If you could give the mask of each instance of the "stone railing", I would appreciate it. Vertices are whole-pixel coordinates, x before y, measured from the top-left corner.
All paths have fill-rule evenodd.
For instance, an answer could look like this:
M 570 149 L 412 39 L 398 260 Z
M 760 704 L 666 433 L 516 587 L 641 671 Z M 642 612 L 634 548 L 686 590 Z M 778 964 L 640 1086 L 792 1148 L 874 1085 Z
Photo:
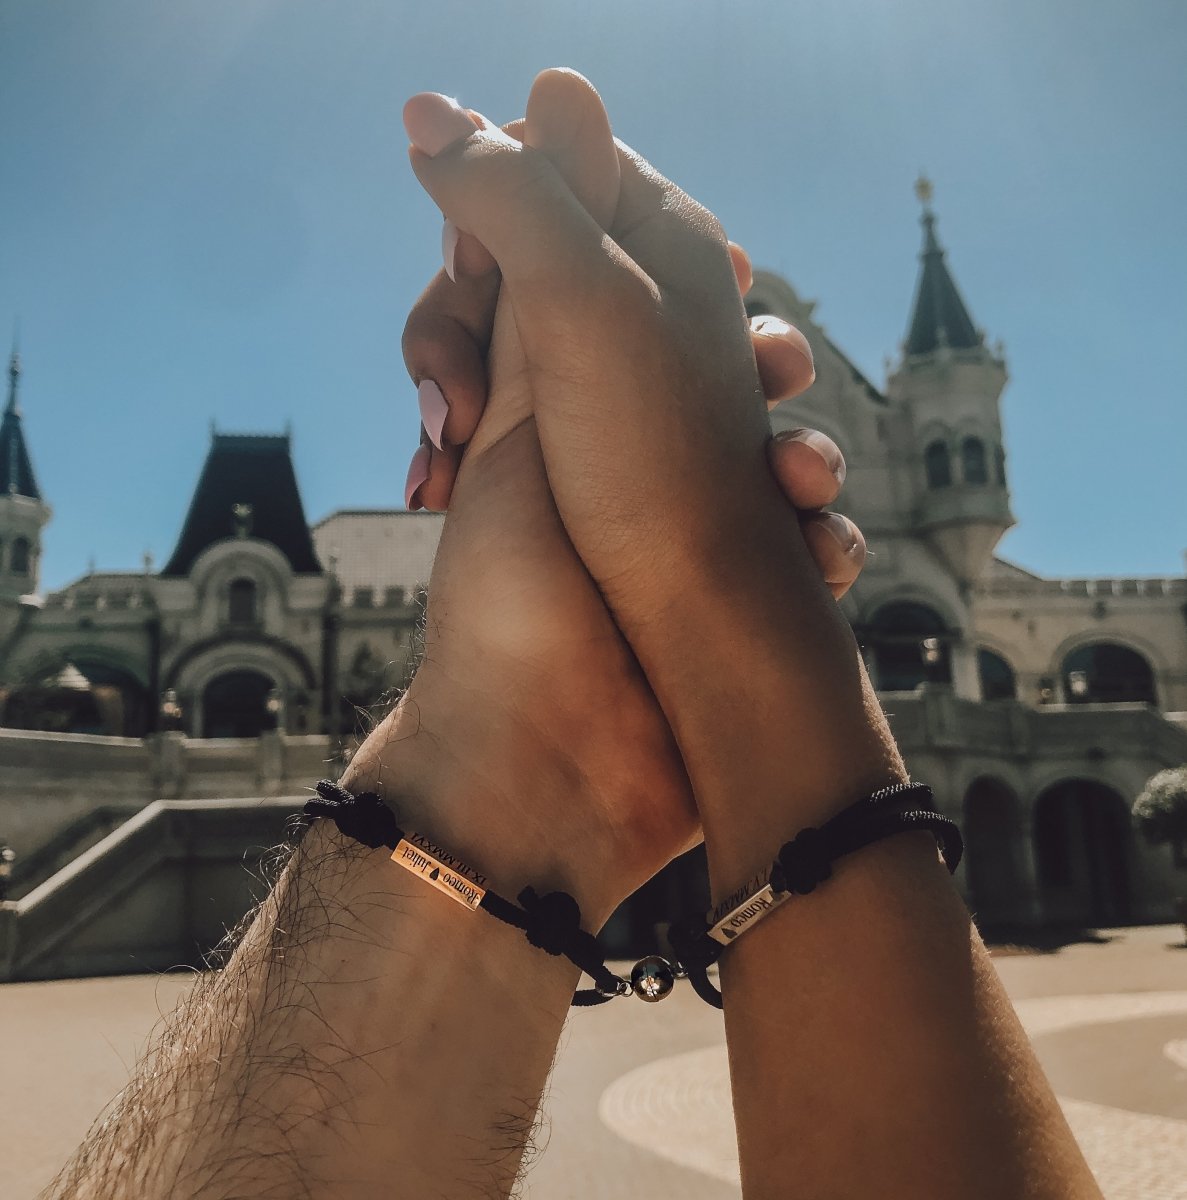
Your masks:
M 1146 704 L 1044 706 L 1036 709 L 1015 701 L 983 703 L 960 699 L 948 687 L 928 686 L 911 693 L 889 693 L 881 696 L 891 727 L 904 752 L 946 750 L 1024 758 L 1055 758 L 1097 752 L 1103 755 L 1137 757 L 1168 766 L 1187 762 L 1187 726 Z
M 295 795 L 310 787 L 317 779 L 336 770 L 337 747 L 327 735 L 297 736 L 271 732 L 254 739 L 189 739 L 179 733 L 160 733 L 141 740 L 77 734 L 38 733 L 0 728 L 0 842 L 10 844 L 20 858 L 34 853 L 103 806 L 134 812 L 157 799 L 212 799 L 249 795 L 260 796 Z
M 1187 596 L 1187 577 L 1137 578 L 1031 579 L 1020 578 L 987 578 L 977 583 L 975 590 L 978 595 L 993 596 L 1027 594 L 1039 594 L 1097 598 Z

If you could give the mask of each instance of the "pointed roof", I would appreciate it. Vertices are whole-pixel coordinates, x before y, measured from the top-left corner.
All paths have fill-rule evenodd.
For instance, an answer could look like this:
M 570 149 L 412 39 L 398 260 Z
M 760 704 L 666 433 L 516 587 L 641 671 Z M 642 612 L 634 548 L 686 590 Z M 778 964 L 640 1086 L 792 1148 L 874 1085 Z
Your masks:
M 921 266 L 908 333 L 904 345 L 905 355 L 929 354 L 943 346 L 955 349 L 972 349 L 983 345 L 982 335 L 974 324 L 946 265 L 944 252 L 939 243 L 935 232 L 936 218 L 931 206 L 932 184 L 922 175 L 916 184 L 916 193 L 923 205 L 922 223 L 924 232 Z
M 164 577 L 188 575 L 196 558 L 212 544 L 236 536 L 249 536 L 271 542 L 285 555 L 295 573 L 320 573 L 322 569 L 314 548 L 294 473 L 289 435 L 252 435 L 220 434 L 212 431 L 212 442 L 174 552 L 161 573 Z
M 19 355 L 14 348 L 10 359 L 8 400 L 0 424 L 0 494 L 15 494 L 38 500 L 42 498 L 36 482 L 21 423 L 21 413 L 18 400 L 18 388 L 21 370 Z

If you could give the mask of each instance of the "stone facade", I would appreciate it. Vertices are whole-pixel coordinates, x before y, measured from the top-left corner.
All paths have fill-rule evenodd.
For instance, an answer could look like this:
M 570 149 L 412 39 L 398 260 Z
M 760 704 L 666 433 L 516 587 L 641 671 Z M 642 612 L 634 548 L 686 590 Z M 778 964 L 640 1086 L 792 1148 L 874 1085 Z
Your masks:
M 916 777 L 932 782 L 943 810 L 964 820 L 970 846 L 960 879 L 981 917 L 992 923 L 1168 919 L 1187 882 L 1166 848 L 1151 849 L 1134 838 L 1127 809 L 1149 774 L 1187 760 L 1187 579 L 1047 579 L 1013 566 L 993 554 L 1000 537 L 1013 523 L 999 409 L 1008 376 L 1003 348 L 990 346 L 973 323 L 947 267 L 925 189 L 924 242 L 917 294 L 900 358 L 877 388 L 832 344 L 807 303 L 781 277 L 757 271 L 747 310 L 784 316 L 806 333 L 815 354 L 818 381 L 807 395 L 774 410 L 775 429 L 808 425 L 825 430 L 846 453 L 848 476 L 842 508 L 864 529 L 873 556 L 843 604 Z M 355 714 L 404 682 L 414 657 L 416 628 L 443 518 L 400 511 L 337 511 L 309 528 L 295 487 L 287 438 L 215 437 L 177 548 L 163 571 L 89 573 L 56 593 L 38 596 L 36 563 L 50 510 L 37 491 L 20 431 L 14 362 L 0 460 L 0 719 L 10 726 L 136 737 L 177 728 L 196 740 L 251 736 L 273 727 L 339 744 L 356 727 Z

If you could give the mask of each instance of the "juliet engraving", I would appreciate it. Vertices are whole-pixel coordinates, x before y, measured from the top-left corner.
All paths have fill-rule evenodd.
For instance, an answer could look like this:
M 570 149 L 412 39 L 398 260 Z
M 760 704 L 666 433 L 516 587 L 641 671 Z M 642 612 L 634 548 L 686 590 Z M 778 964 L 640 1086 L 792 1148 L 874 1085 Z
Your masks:
M 484 899 L 486 877 L 481 875 L 419 835 L 410 833 L 400 841 L 391 856 L 392 860 L 471 910 L 476 910 Z

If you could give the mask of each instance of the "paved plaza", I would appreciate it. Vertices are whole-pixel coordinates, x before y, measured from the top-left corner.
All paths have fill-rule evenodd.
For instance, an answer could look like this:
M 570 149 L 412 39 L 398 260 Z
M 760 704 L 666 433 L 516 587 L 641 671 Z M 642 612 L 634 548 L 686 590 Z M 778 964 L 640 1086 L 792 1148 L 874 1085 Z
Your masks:
M 1105 931 L 1098 939 L 1047 953 L 1002 953 L 996 962 L 1108 1200 L 1187 1200 L 1187 952 L 1177 926 Z M 679 1195 L 695 1200 L 736 1200 L 739 1194 L 720 1015 L 683 990 L 659 1007 L 623 1003 L 575 1016 L 566 1032 L 547 1102 L 548 1120 L 525 1193 L 532 1200 L 601 1200 L 624 1195 Z M 6 1200 L 32 1200 L 80 1139 L 92 1119 L 121 1084 L 159 1013 L 173 1005 L 188 985 L 186 977 L 136 977 L 0 985 L 0 1056 L 7 1082 L 0 1194 Z

